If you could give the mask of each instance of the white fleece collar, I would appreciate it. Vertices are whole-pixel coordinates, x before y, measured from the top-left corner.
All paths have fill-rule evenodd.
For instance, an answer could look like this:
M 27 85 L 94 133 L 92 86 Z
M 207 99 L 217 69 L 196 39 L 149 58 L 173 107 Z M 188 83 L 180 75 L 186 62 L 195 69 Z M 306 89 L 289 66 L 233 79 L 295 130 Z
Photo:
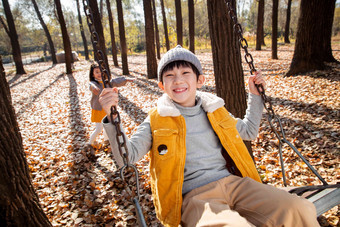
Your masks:
M 213 112 L 219 108 L 224 106 L 225 103 L 223 99 L 215 95 L 210 93 L 197 91 L 196 96 L 200 97 L 202 101 L 202 108 L 207 112 Z M 164 94 L 158 99 L 157 104 L 157 110 L 160 115 L 160 116 L 164 117 L 169 116 L 173 117 L 180 116 L 180 112 L 176 107 L 173 102 L 167 94 Z

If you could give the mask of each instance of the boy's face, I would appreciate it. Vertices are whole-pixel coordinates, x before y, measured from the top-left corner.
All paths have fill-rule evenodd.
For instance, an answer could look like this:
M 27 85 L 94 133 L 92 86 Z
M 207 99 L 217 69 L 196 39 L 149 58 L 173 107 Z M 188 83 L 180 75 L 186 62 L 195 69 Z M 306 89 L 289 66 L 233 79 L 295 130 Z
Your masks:
M 176 65 L 173 69 L 162 73 L 163 82 L 159 82 L 158 85 L 171 99 L 182 106 L 187 107 L 191 107 L 195 105 L 196 91 L 197 88 L 201 88 L 204 84 L 206 78 L 202 75 L 199 75 L 198 79 L 192 68 L 187 66 L 176 67 Z
M 97 68 L 94 68 L 93 73 L 94 78 L 98 81 L 101 81 L 102 80 L 101 76 L 101 72 L 99 67 L 95 67 Z

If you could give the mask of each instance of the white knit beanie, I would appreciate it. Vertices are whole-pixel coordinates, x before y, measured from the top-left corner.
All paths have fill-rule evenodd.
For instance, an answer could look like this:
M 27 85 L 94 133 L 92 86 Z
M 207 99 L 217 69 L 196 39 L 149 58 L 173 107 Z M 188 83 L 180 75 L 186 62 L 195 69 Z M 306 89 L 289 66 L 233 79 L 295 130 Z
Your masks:
M 164 55 L 160 61 L 158 65 L 158 69 L 157 71 L 158 77 L 158 81 L 161 81 L 161 74 L 164 68 L 170 63 L 176 61 L 184 61 L 189 62 L 195 66 L 200 74 L 202 76 L 203 72 L 201 64 L 195 54 L 194 54 L 190 51 L 184 48 L 183 48 L 179 45 L 176 46 L 176 47 L 170 50 L 166 53 Z

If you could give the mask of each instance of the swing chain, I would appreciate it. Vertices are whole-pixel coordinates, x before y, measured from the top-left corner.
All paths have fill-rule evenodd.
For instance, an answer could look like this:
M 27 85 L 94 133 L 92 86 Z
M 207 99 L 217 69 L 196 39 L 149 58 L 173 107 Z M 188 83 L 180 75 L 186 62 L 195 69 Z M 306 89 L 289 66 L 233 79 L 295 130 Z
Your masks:
M 262 99 L 264 104 L 264 108 L 265 108 L 268 114 L 268 121 L 273 132 L 277 138 L 279 142 L 279 151 L 283 182 L 284 186 L 287 186 L 284 165 L 283 157 L 282 152 L 282 144 L 285 143 L 289 145 L 294 151 L 305 163 L 310 169 L 319 179 L 324 185 L 329 185 L 320 175 L 314 168 L 301 154 L 293 144 L 292 144 L 286 139 L 283 127 L 280 119 L 275 113 L 272 107 L 272 103 L 265 93 L 264 87 L 260 84 L 261 85 L 255 85 Z M 243 36 L 243 31 L 240 23 L 238 23 L 237 18 L 236 12 L 232 6 L 231 0 L 223 0 L 227 6 L 228 13 L 233 23 L 233 28 L 235 33 L 238 37 L 238 41 L 241 48 L 244 50 L 245 54 L 244 58 L 250 69 L 250 74 L 253 75 L 253 73 L 257 71 L 255 68 L 252 55 L 248 51 L 248 44 L 246 40 Z
M 110 116 L 111 123 L 114 124 L 117 133 L 116 138 L 117 143 L 119 152 L 123 160 L 124 164 L 120 171 L 120 176 L 122 180 L 126 186 L 126 190 L 130 197 L 131 201 L 134 205 L 136 209 L 137 216 L 137 220 L 140 226 L 146 226 L 145 222 L 139 202 L 140 196 L 139 184 L 138 171 L 134 164 L 130 164 L 128 156 L 128 150 L 125 136 L 120 127 L 121 121 L 120 115 L 116 107 L 117 106 L 112 106 Z M 111 80 L 108 68 L 108 66 L 105 61 L 104 54 L 100 49 L 99 44 L 99 36 L 95 29 L 94 24 L 94 20 L 92 11 L 89 5 L 89 0 L 83 0 L 84 10 L 91 35 L 91 39 L 93 46 L 95 54 L 95 59 L 98 63 L 101 73 L 102 80 L 105 88 L 113 86 L 110 83 Z M 136 189 L 132 191 L 133 185 L 128 182 L 125 177 L 130 171 L 128 170 L 133 170 L 135 177 Z

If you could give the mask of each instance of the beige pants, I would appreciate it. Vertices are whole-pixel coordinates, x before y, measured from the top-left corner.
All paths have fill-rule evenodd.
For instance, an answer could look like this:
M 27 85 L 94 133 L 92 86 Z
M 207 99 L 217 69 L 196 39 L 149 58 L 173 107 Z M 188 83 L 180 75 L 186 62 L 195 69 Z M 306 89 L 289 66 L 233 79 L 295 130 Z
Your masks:
M 272 186 L 259 183 L 247 177 L 242 178 L 232 175 L 227 177 L 195 189 L 184 196 L 182 208 L 182 226 L 231 226 L 240 227 L 244 226 L 307 227 L 319 226 L 316 217 L 316 211 L 314 205 L 307 200 L 291 194 L 283 190 L 278 189 Z

